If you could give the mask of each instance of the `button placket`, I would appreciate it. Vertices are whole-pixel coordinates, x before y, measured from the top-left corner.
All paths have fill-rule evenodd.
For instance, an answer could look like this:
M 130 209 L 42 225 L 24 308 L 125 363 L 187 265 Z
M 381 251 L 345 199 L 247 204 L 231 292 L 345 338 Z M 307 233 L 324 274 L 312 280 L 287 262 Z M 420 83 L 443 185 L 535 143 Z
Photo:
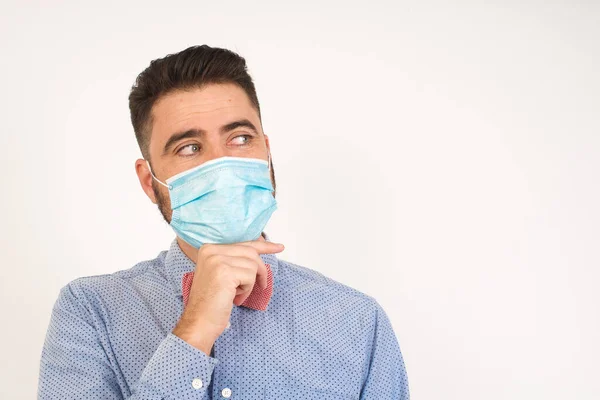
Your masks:
M 235 379 L 239 374 L 239 369 L 237 361 L 239 354 L 237 347 L 239 342 L 238 337 L 238 332 L 232 328 L 232 321 L 236 318 L 239 311 L 237 306 L 233 306 L 230 318 L 224 331 L 218 338 L 214 345 L 215 357 L 222 361 L 215 370 L 213 377 L 213 385 L 212 390 L 214 399 L 228 399 L 232 398 L 234 389 L 231 385 L 231 379 Z M 232 347 L 231 342 L 237 344 Z
M 243 319 L 243 314 L 246 310 L 245 308 L 241 310 L 237 308 L 235 316 L 236 329 L 232 329 L 236 332 L 234 339 L 235 369 L 234 375 L 236 379 L 233 383 L 232 381 L 233 386 L 228 386 L 227 389 L 229 389 L 229 395 L 231 398 L 232 392 L 236 392 L 235 398 L 239 398 L 241 393 L 241 387 L 240 389 L 243 366 L 241 364 L 243 356 L 243 350 L 241 346 L 241 330 L 240 326 Z

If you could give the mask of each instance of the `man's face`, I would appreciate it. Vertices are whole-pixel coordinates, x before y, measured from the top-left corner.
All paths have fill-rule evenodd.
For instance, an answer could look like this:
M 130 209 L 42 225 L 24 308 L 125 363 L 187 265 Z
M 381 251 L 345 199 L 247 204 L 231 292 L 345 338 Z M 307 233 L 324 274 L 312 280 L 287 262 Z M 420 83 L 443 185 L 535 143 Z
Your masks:
M 159 99 L 152 108 L 153 121 L 149 149 L 152 172 L 163 183 L 170 177 L 213 159 L 226 156 L 257 158 L 267 161 L 269 152 L 268 138 L 263 132 L 257 111 L 252 106 L 244 90 L 233 84 L 212 84 L 199 89 L 173 92 Z M 172 214 L 168 190 L 153 180 L 144 160 L 140 159 L 136 161 L 136 170 L 142 187 L 150 199 L 157 204 L 165 220 L 170 223 Z M 275 189 L 274 176 L 272 172 L 271 179 Z

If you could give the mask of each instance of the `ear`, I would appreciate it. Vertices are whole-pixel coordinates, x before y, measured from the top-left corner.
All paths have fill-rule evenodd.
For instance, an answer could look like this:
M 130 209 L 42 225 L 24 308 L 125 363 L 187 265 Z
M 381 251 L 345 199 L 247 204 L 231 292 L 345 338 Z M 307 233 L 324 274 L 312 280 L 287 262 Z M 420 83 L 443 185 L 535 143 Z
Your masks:
M 145 159 L 137 159 L 135 163 L 135 170 L 142 188 L 151 201 L 156 205 L 157 201 L 152 188 L 152 176 Z
M 263 134 L 265 138 L 265 140 L 266 146 L 268 151 L 270 152 L 270 150 L 269 137 L 265 134 Z

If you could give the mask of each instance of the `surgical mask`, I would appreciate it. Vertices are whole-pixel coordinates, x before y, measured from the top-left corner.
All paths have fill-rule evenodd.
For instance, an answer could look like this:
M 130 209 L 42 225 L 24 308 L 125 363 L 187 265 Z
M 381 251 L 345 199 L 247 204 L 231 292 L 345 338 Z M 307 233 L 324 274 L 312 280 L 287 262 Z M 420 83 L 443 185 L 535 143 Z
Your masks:
M 147 161 L 148 167 L 154 179 L 162 185 L 168 188 L 172 211 L 171 226 L 178 236 L 197 249 L 204 243 L 215 243 L 226 244 L 243 242 L 257 239 L 278 206 L 272 193 L 273 189 L 270 177 L 270 153 L 268 161 L 260 159 L 237 157 L 223 157 L 212 160 L 173 176 L 164 183 L 155 177 Z

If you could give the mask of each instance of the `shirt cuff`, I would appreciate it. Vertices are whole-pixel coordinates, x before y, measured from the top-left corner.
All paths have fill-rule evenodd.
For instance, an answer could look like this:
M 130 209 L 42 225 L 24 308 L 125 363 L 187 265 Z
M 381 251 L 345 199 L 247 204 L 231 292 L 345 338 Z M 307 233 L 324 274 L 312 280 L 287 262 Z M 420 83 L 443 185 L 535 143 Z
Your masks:
M 143 393 L 148 391 L 158 393 L 167 398 L 202 398 L 209 386 L 215 366 L 219 363 L 218 359 L 209 356 L 172 333 L 169 333 L 156 350 L 143 371 L 140 378 L 137 389 Z

